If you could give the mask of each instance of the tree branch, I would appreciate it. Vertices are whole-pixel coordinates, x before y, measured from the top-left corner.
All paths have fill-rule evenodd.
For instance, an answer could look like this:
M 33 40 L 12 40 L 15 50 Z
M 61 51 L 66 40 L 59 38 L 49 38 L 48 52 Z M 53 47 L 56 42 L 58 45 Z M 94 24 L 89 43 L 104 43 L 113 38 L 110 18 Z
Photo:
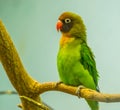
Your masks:
M 90 89 L 83 87 L 85 88 L 81 88 L 80 91 L 80 96 L 83 98 L 96 101 L 103 102 L 108 102 L 106 103 L 115 102 L 120 102 L 120 94 L 111 94 L 101 93 L 94 90 Z M 60 84 L 56 87 L 57 83 L 55 82 L 49 82 L 41 84 L 37 85 L 39 86 L 39 92 L 40 94 L 45 92 L 53 90 L 58 91 L 64 92 L 72 95 L 78 96 L 79 95 L 75 92 L 78 90 L 78 87 L 69 86 L 62 83 Z
M 0 59 L 3 66 L 6 72 L 9 79 L 14 87 L 17 91 L 20 96 L 26 96 L 33 99 L 34 100 L 41 103 L 39 96 L 40 95 L 35 93 L 37 92 L 34 91 L 34 84 L 37 82 L 31 78 L 32 77 L 28 75 L 28 74 L 23 66 L 23 65 L 18 54 L 14 45 L 12 41 L 3 24 L 1 20 L 0 23 Z M 41 110 L 41 109 L 30 104 L 26 101 L 25 101 L 22 99 L 21 98 L 23 108 L 21 109 L 26 110 Z
M 40 83 L 36 81 L 28 74 L 23 65 L 18 54 L 14 45 L 10 37 L 1 21 L 0 22 L 0 59 L 3 66 L 6 72 L 9 79 L 14 87 L 18 93 L 20 97 L 22 104 L 22 109 L 25 110 L 44 110 L 42 109 L 44 108 L 46 110 L 47 107 L 42 106 L 42 108 L 40 108 L 41 105 L 42 103 L 39 97 L 39 95 L 45 92 L 50 91 L 54 91 L 52 90 L 64 92 L 69 94 L 77 96 L 76 91 L 77 91 L 77 87 L 74 87 L 63 84 L 57 84 L 56 82 Z M 91 100 L 94 100 L 102 102 L 120 102 L 120 94 L 106 94 L 100 93 L 90 89 L 85 88 L 81 88 L 83 89 L 80 89 L 80 93 L 81 97 Z M 38 106 L 39 104 L 40 106 Z M 31 104 L 32 103 L 34 104 Z
M 29 102 L 31 104 L 36 107 L 36 106 L 41 109 L 44 110 L 49 110 L 49 108 L 42 104 L 38 102 L 37 102 L 34 100 L 28 97 L 24 96 L 21 96 L 19 97 L 25 101 Z
M 8 90 L 4 91 L 0 91 L 0 95 L 5 95 L 6 94 L 10 95 L 13 94 L 17 94 L 17 92 L 15 91 Z

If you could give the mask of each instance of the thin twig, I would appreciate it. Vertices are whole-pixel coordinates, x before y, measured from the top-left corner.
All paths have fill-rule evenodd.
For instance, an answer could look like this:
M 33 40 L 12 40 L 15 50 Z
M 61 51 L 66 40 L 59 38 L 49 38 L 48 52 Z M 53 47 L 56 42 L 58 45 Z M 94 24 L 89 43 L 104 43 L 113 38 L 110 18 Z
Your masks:
M 40 103 L 28 97 L 24 96 L 20 96 L 20 98 L 30 103 L 31 104 L 33 104 L 38 107 L 42 109 L 43 110 L 49 110 L 49 108 L 43 104 Z
M 0 91 L 0 95 L 5 95 L 6 94 L 10 95 L 13 94 L 17 94 L 17 92 L 15 91 L 8 90 L 4 91 Z

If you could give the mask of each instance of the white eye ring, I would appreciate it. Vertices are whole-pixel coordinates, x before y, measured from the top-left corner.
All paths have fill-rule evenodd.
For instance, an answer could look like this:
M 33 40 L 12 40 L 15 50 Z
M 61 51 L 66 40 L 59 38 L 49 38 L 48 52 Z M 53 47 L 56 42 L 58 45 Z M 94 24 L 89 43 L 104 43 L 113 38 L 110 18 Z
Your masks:
M 70 23 L 71 21 L 71 19 L 67 18 L 65 19 L 65 23 Z

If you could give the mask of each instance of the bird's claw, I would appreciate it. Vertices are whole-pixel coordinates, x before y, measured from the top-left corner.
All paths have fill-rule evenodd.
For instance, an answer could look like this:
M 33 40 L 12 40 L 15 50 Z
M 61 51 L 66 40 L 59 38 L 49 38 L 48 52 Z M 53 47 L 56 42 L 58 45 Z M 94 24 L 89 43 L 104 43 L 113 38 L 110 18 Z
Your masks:
M 64 82 L 60 81 L 58 81 L 59 82 L 56 82 L 55 87 L 56 89 L 58 85 Z
M 79 86 L 78 87 L 76 91 L 76 93 L 79 99 L 81 96 L 80 90 L 86 87 L 83 86 L 81 85 Z

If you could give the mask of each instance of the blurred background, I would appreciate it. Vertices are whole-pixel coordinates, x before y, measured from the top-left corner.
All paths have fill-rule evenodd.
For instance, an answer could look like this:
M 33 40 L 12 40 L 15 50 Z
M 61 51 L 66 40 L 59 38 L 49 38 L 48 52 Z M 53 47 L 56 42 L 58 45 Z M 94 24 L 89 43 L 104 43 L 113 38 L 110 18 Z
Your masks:
M 59 78 L 57 70 L 56 62 L 56 58 L 59 46 L 60 33 L 57 32 L 55 27 L 58 17 L 62 12 L 67 11 L 71 11 L 77 13 L 81 15 L 87 28 L 88 43 L 94 53 L 96 57 L 96 61 L 98 70 L 100 75 L 99 84 L 101 92 L 108 93 L 120 93 L 120 42 L 120 1 L 118 0 L 68 0 L 58 0 L 60 1 L 54 0 L 0 0 L 0 18 L 3 22 L 12 38 L 13 41 L 18 51 L 24 65 L 27 70 L 31 76 L 35 79 L 40 82 L 59 81 Z M 56 110 L 89 110 L 89 108 L 84 99 L 78 99 L 77 97 L 67 94 L 61 92 L 51 91 L 52 92 L 47 92 L 41 95 L 43 101 L 52 106 Z M 17 106 L 20 102 L 18 95 L 0 95 L 0 110 L 20 110 Z M 14 90 L 14 89 L 9 80 L 1 64 L 0 67 L 0 91 L 7 90 Z M 118 110 L 120 107 L 120 103 L 100 103 L 100 110 Z

